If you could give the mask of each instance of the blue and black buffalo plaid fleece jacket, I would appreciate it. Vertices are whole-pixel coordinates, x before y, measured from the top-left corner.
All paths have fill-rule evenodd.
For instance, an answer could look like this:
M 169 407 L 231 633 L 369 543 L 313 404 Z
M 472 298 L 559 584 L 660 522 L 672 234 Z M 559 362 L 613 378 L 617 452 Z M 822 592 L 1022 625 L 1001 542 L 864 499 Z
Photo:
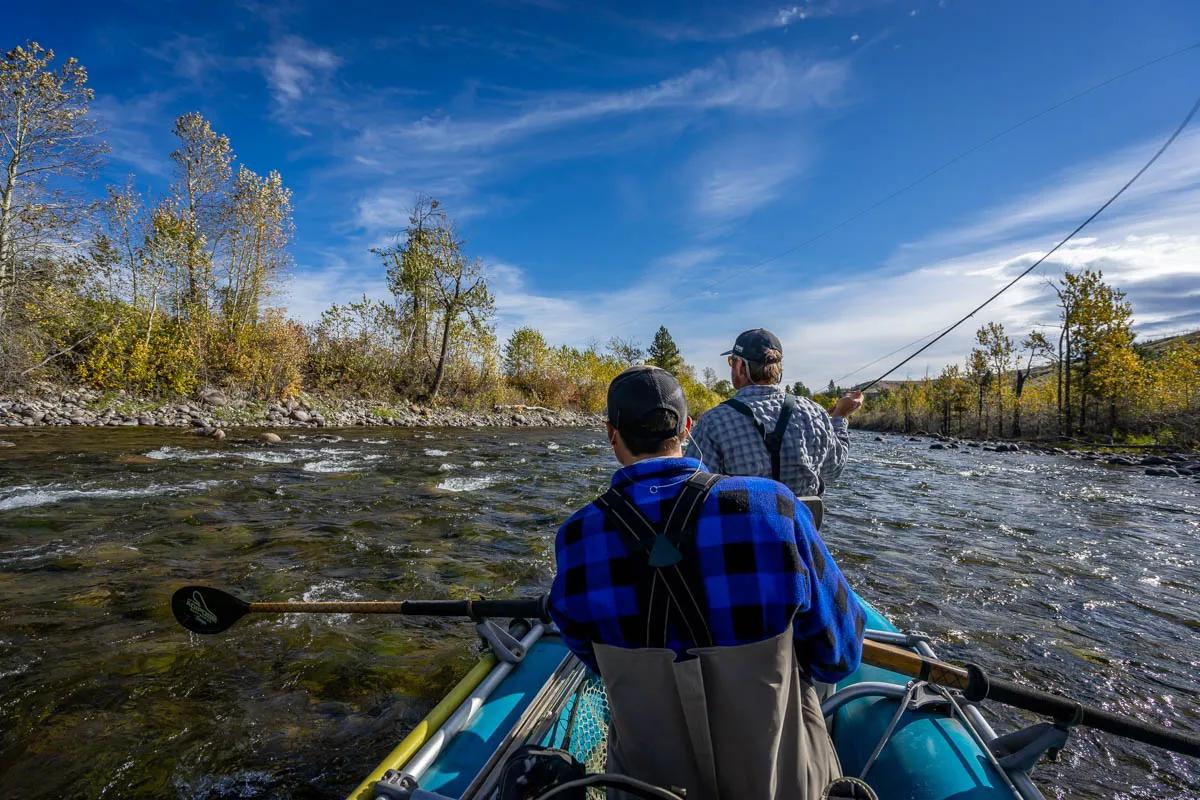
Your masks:
M 860 663 L 865 616 L 861 606 L 813 525 L 811 514 L 787 487 L 766 478 L 726 477 L 714 488 L 699 511 L 692 546 L 683 548 L 685 573 L 694 591 L 699 586 L 715 646 L 732 646 L 773 637 L 792 625 L 799 657 L 814 679 L 833 683 L 852 673 Z M 596 671 L 593 642 L 622 647 L 639 647 L 645 631 L 649 566 L 644 553 L 635 552 L 623 533 L 594 502 L 572 515 L 559 529 L 556 541 L 557 573 L 551 590 L 549 610 L 571 651 Z M 686 479 L 703 465 L 694 458 L 658 458 L 639 461 L 616 472 L 612 480 L 654 525 L 660 525 Z M 682 658 L 697 644 L 671 629 L 667 644 Z

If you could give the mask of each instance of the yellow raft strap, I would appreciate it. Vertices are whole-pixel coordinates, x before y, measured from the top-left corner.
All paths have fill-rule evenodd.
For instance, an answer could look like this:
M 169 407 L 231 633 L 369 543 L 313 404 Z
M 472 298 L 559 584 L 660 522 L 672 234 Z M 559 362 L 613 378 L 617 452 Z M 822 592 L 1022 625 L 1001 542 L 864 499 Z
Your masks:
M 390 769 L 400 770 L 420 749 L 486 677 L 497 663 L 495 655 L 487 652 L 475 665 L 447 694 L 411 732 L 398 744 L 349 796 L 347 800 L 373 800 L 373 785 Z

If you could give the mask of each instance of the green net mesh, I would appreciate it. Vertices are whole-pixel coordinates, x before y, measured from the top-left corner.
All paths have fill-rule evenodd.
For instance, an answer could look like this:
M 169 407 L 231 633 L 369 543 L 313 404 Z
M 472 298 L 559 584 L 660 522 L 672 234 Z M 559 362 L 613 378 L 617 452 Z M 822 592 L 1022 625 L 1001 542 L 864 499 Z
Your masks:
M 568 751 L 585 766 L 589 773 L 606 772 L 610 711 L 606 692 L 603 684 L 596 675 L 589 675 L 580 685 L 575 695 L 566 741 Z M 590 789 L 589 798 L 605 798 L 604 789 Z

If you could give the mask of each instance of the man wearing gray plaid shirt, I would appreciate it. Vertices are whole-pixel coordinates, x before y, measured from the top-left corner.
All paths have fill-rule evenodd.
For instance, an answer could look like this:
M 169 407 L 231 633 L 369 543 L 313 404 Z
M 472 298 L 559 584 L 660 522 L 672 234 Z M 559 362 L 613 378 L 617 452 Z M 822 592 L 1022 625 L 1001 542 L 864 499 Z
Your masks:
M 731 369 L 731 381 L 737 391 L 734 397 L 704 414 L 692 429 L 685 456 L 701 459 L 708 469 L 718 474 L 771 477 L 788 486 L 799 497 L 822 494 L 826 485 L 838 477 L 845 465 L 849 444 L 848 417 L 863 404 L 862 392 L 850 392 L 840 397 L 831 413 L 812 401 L 787 394 L 781 386 L 783 347 L 774 333 L 762 328 L 743 332 L 727 355 Z

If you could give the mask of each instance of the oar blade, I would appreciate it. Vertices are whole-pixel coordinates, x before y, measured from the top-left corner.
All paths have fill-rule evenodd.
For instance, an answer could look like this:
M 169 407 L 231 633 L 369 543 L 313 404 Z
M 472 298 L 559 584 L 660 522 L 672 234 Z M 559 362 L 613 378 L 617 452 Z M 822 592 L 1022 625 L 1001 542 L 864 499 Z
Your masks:
M 172 596 L 171 605 L 172 611 L 177 621 L 188 630 L 202 634 L 213 634 L 222 632 L 230 627 L 249 611 L 249 604 L 232 595 L 211 587 L 195 586 L 186 586 L 177 590 Z

